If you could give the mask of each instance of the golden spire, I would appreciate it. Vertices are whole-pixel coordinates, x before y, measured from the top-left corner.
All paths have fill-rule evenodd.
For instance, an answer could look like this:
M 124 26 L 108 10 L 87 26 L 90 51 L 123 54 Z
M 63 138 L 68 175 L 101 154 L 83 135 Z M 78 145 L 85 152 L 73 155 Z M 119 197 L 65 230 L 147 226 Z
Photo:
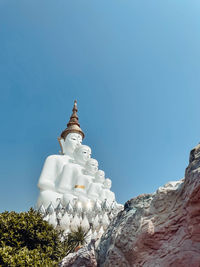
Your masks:
M 65 139 L 68 134 L 71 133 L 77 133 L 83 136 L 81 137 L 84 138 L 84 134 L 80 127 L 80 125 L 78 121 L 78 117 L 77 112 L 78 112 L 77 105 L 77 99 L 76 101 L 75 99 L 74 104 L 72 111 L 72 114 L 69 121 L 67 125 L 67 127 L 61 134 L 61 138 Z

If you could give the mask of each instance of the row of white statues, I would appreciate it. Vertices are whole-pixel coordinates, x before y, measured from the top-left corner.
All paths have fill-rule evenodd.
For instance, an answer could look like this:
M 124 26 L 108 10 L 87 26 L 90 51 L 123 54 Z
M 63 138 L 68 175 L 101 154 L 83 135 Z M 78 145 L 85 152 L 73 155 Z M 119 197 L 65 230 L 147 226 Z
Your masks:
M 97 160 L 91 158 L 91 149 L 87 146 L 78 143 L 72 154 L 73 157 L 69 157 L 69 155 L 53 155 L 48 157 L 45 162 L 39 181 L 38 186 L 40 190 L 40 194 L 38 200 L 38 208 L 42 203 L 45 208 L 51 203 L 55 206 L 58 198 L 60 198 L 63 205 L 67 205 L 69 201 L 73 201 L 74 199 L 79 198 L 82 202 L 87 203 L 88 199 L 95 200 L 97 199 L 101 201 L 107 199 L 110 204 L 115 200 L 115 194 L 110 190 L 111 184 L 111 179 L 105 179 L 105 175 L 104 171 L 98 169 L 98 164 Z M 73 141 L 78 140 L 78 133 L 69 133 L 66 138 L 65 143 L 70 143 L 72 139 Z
M 100 238 L 101 236 L 107 228 L 111 220 L 116 216 L 119 211 L 117 206 L 115 202 L 109 205 L 106 199 L 100 206 L 100 202 L 97 200 L 94 205 L 94 207 L 91 206 L 89 201 L 87 207 L 83 207 L 81 202 L 78 200 L 73 201 L 73 203 L 68 203 L 66 207 L 63 207 L 60 200 L 58 200 L 58 204 L 55 209 L 51 203 L 46 209 L 41 205 L 38 211 L 43 215 L 43 219 L 47 221 L 55 227 L 64 230 L 64 235 L 67 235 L 69 232 L 78 230 L 78 227 L 80 227 L 86 232 L 88 232 L 87 237 L 87 241 L 90 241 L 92 237 L 92 239 Z
M 70 204 L 71 206 L 76 200 L 82 205 L 83 209 L 87 209 L 88 203 L 94 208 L 97 201 L 101 204 L 106 201 L 107 205 L 112 205 L 113 201 L 120 210 L 122 205 L 117 204 L 115 200 L 115 194 L 110 190 L 111 186 L 111 180 L 105 177 L 104 171 L 98 169 L 98 160 L 91 158 L 91 148 L 85 145 L 82 145 L 82 139 L 84 138 L 84 134 L 80 127 L 78 120 L 76 101 L 75 101 L 72 115 L 66 129 L 62 133 L 59 141 L 62 151 L 60 155 L 52 155 L 47 157 L 40 176 L 38 184 L 40 191 L 37 203 L 38 210 L 42 206 L 46 209 L 51 204 L 55 209 L 59 199 L 61 204 L 65 207 Z
M 61 199 L 62 205 L 66 206 L 68 202 L 73 200 L 79 198 L 79 200 L 86 204 L 89 199 L 94 201 L 97 199 L 100 201 L 107 199 L 110 204 L 115 200 L 114 192 L 110 191 L 111 185 L 111 180 L 107 178 L 106 180 L 104 171 L 98 169 L 98 164 L 97 160 L 91 158 L 91 150 L 88 146 L 77 143 L 77 145 L 72 154 L 72 158 L 67 155 L 53 155 L 48 157 L 45 162 L 39 181 L 38 185 L 40 192 L 37 205 L 38 207 L 42 204 L 46 208 L 51 202 L 56 207 L 57 199 Z M 66 138 L 65 142 L 70 143 L 72 138 L 73 142 L 78 139 L 78 133 L 70 133 Z

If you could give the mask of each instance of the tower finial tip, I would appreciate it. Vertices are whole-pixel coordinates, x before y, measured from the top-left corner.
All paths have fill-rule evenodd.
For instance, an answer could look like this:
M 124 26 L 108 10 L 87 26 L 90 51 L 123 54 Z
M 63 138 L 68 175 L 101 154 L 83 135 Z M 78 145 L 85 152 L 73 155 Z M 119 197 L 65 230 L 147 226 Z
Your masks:
M 72 110 L 72 114 L 69 121 L 67 125 L 67 127 L 61 134 L 61 138 L 65 139 L 65 137 L 66 137 L 68 133 L 78 133 L 82 135 L 82 138 L 84 138 L 84 134 L 80 127 L 80 125 L 78 121 L 78 117 L 77 112 L 78 112 L 77 105 L 77 100 L 74 100 L 74 105 Z

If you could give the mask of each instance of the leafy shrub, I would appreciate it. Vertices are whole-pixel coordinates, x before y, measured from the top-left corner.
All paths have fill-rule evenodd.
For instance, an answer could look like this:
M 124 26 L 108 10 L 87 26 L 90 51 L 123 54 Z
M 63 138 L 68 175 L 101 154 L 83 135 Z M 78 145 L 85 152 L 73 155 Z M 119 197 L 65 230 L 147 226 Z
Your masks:
M 27 212 L 23 212 L 19 213 L 13 212 L 4 212 L 0 214 L 0 266 L 42 266 L 55 266 L 62 258 L 68 254 L 71 249 L 68 244 L 67 240 L 62 242 L 60 239 L 62 232 L 55 229 L 45 221 L 42 218 L 40 214 L 32 209 Z
M 74 252 L 75 249 L 80 246 L 84 245 L 85 243 L 87 232 L 86 232 L 80 227 L 78 227 L 77 231 L 72 231 L 72 232 L 68 234 L 66 241 L 67 241 L 68 247 L 69 252 Z

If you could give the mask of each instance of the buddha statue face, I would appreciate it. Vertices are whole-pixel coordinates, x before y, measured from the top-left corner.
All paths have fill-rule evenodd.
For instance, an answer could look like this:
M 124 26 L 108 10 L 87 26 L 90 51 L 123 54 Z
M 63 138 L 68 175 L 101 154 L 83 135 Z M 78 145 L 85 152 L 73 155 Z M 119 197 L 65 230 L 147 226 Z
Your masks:
M 74 152 L 73 156 L 74 155 L 75 162 L 83 166 L 83 164 L 84 166 L 86 162 L 89 158 L 90 160 L 91 154 L 91 150 L 89 146 L 84 145 L 80 145 L 76 148 L 75 148 Z
M 111 180 L 107 178 L 107 180 L 106 178 L 104 182 L 104 186 L 106 189 L 110 189 L 112 184 Z
M 102 170 L 98 170 L 95 174 L 95 181 L 99 183 L 103 183 L 105 179 L 105 172 Z
M 98 169 L 98 161 L 95 159 L 91 158 L 89 159 L 88 159 L 85 165 L 85 173 L 89 175 L 94 176 Z
M 62 148 L 63 154 L 65 154 L 71 156 L 72 156 L 72 155 L 74 151 L 77 146 L 81 145 L 82 141 L 82 136 L 80 134 L 76 133 L 70 133 L 66 136 L 65 141 L 62 137 L 60 140 L 60 143 Z

